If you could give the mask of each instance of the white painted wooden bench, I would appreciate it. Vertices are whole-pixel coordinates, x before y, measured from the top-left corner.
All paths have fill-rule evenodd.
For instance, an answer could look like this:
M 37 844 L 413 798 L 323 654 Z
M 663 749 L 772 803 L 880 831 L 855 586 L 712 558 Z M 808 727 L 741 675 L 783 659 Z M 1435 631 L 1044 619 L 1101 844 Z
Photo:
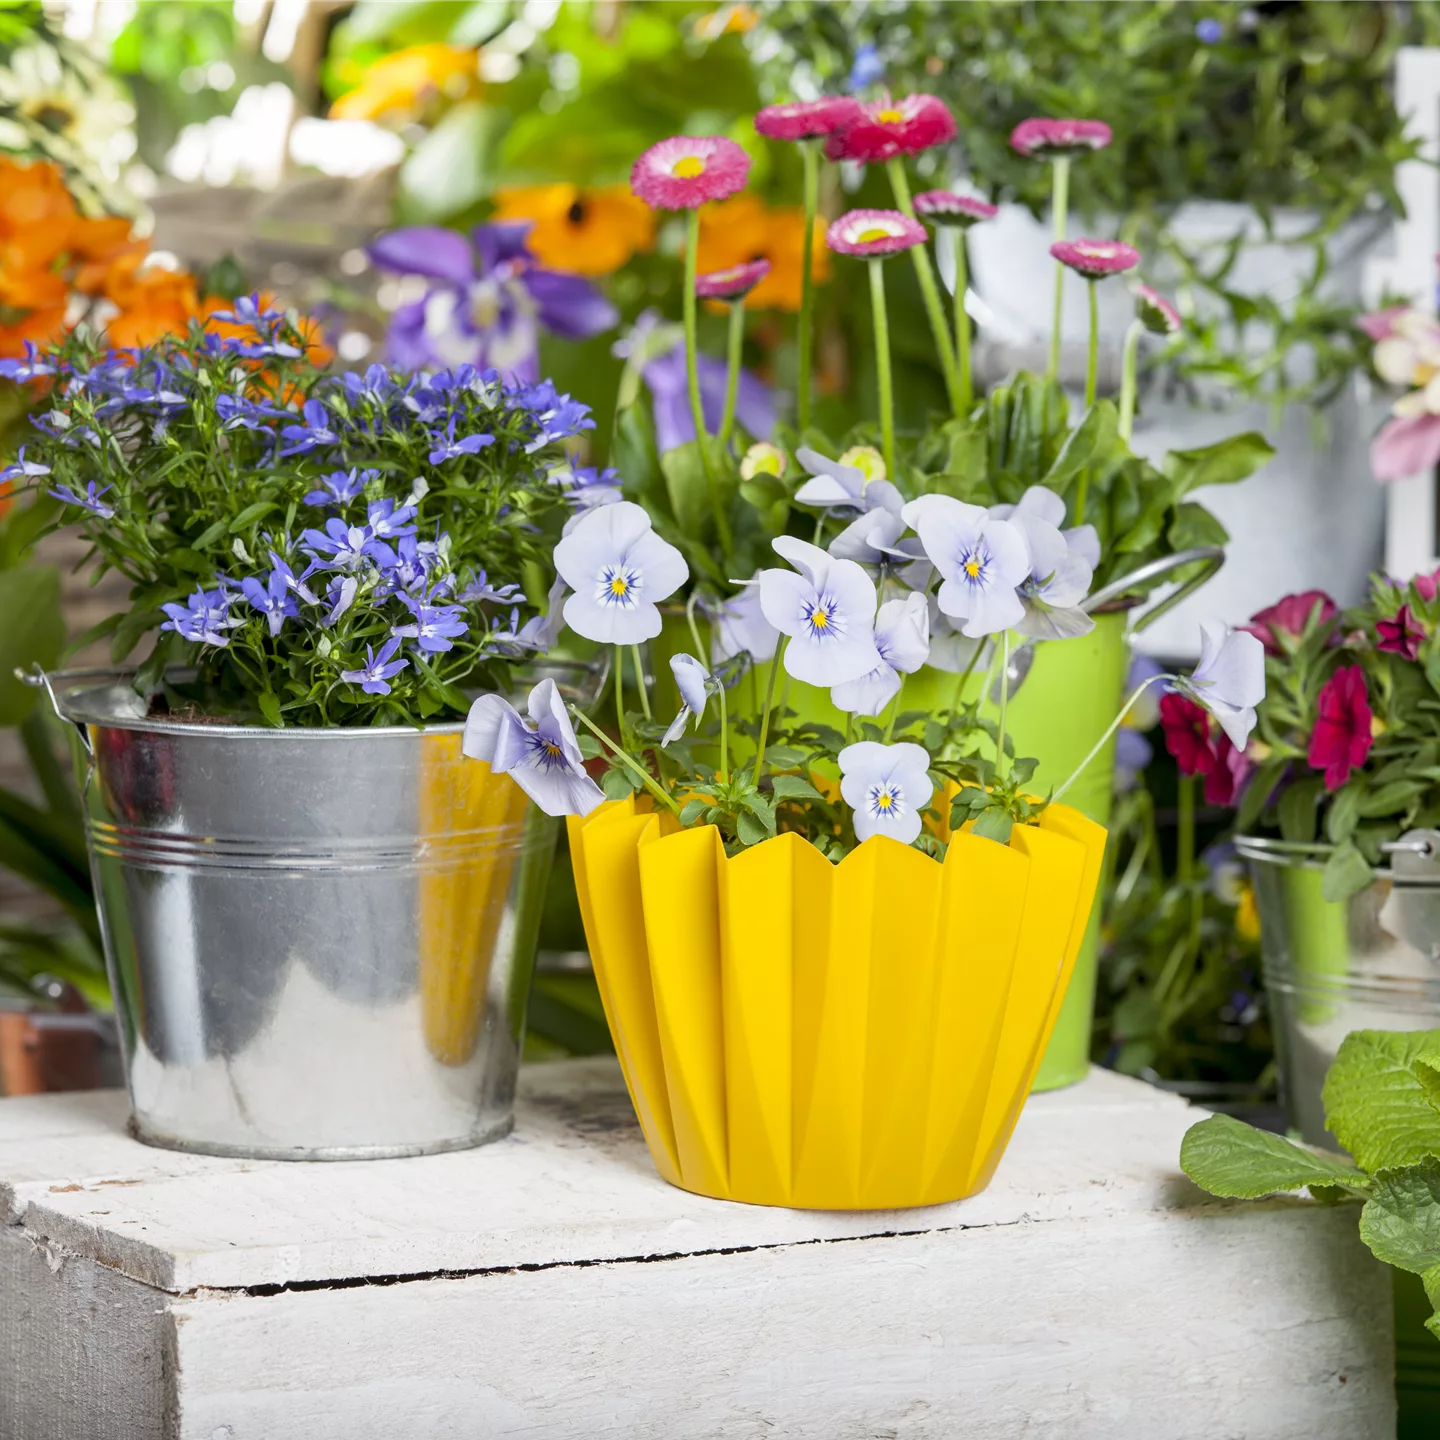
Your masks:
M 0 1436 L 14 1440 L 420 1440 L 500 1436 L 710 1440 L 716 1437 L 1124 1440 L 1375 1440 L 1392 1435 L 1390 1281 L 1357 1241 L 1355 1211 L 1287 1201 L 1236 1207 L 1202 1200 L 1175 1168 L 1180 1137 L 1197 1112 L 1138 1083 L 1099 1072 L 1078 1087 L 1032 1100 L 990 1190 L 965 1202 L 909 1213 L 803 1213 L 703 1200 L 667 1186 L 653 1172 L 613 1065 L 577 1060 L 526 1071 L 514 1136 L 486 1149 L 416 1160 L 308 1165 L 209 1159 L 144 1148 L 124 1136 L 124 1097 L 113 1092 L 0 1101 Z

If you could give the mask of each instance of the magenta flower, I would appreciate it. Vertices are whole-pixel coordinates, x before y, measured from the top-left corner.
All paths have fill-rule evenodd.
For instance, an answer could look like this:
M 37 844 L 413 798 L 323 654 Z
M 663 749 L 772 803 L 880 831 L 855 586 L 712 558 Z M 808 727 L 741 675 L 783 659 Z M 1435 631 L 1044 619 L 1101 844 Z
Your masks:
M 823 97 L 813 101 L 774 105 L 763 108 L 754 117 L 755 130 L 761 135 L 771 139 L 795 141 L 830 135 L 860 119 L 860 104 L 850 97 Z
M 1175 334 L 1182 328 L 1182 319 L 1176 307 L 1166 298 L 1149 286 L 1142 283 L 1134 287 L 1136 302 L 1136 316 L 1152 334 Z
M 932 190 L 915 195 L 913 203 L 917 215 L 933 223 L 968 228 L 975 223 L 994 218 L 998 213 L 998 207 L 975 196 L 958 194 L 947 190 Z
M 857 114 L 849 125 L 832 133 L 826 145 L 825 153 L 831 160 L 850 160 L 865 164 L 887 161 L 901 155 L 912 155 L 954 139 L 957 125 L 948 107 L 937 96 L 917 94 L 897 100 L 885 99 L 874 103 L 857 105 Z
M 1049 158 L 1069 156 L 1087 150 L 1093 151 L 1104 148 L 1112 142 L 1112 131 L 1105 122 L 1080 119 L 1054 119 L 1033 116 L 1017 125 L 1010 137 L 1011 147 L 1026 158 Z
M 1402 479 L 1428 471 L 1440 462 L 1440 414 L 1426 412 L 1418 414 L 1392 417 L 1381 428 L 1371 443 L 1370 456 L 1373 476 L 1377 481 L 1386 482 Z
M 865 257 L 886 257 L 925 243 L 926 233 L 922 225 L 898 211 L 863 209 L 848 212 L 832 223 L 827 232 L 827 244 L 832 251 L 849 255 Z
M 1091 281 L 1130 270 L 1138 264 L 1140 256 L 1135 248 L 1123 242 L 1092 239 L 1057 242 L 1050 247 L 1051 257 Z
M 1311 624 L 1322 625 L 1330 621 L 1337 613 L 1337 607 L 1333 599 L 1321 590 L 1313 589 L 1290 595 L 1254 614 L 1248 624 L 1240 627 L 1260 640 L 1269 655 L 1281 657 L 1301 639 Z
M 1357 325 L 1368 338 L 1377 343 L 1390 337 L 1394 332 L 1396 319 L 1409 312 L 1412 307 L 1405 304 L 1398 304 L 1379 311 L 1359 316 L 1356 321 Z
M 1408 661 L 1416 660 L 1420 645 L 1426 635 L 1424 628 L 1417 622 L 1407 604 L 1402 606 L 1392 619 L 1377 619 L 1376 630 L 1378 638 L 1377 647 L 1382 652 L 1398 654 Z
M 737 143 L 722 137 L 678 137 L 662 140 L 645 151 L 633 165 L 630 180 L 631 191 L 652 208 L 670 210 L 694 209 L 708 202 L 726 198 L 744 188 L 752 160 Z
M 1364 765 L 1373 742 L 1372 727 L 1373 721 L 1363 670 L 1357 665 L 1337 669 L 1318 696 L 1316 724 L 1309 742 L 1307 758 L 1311 767 L 1325 771 L 1325 787 L 1332 792 L 1342 787 L 1353 769 Z
M 743 298 L 768 275 L 772 267 L 769 260 L 762 258 L 696 276 L 695 292 L 701 299 L 732 300 Z

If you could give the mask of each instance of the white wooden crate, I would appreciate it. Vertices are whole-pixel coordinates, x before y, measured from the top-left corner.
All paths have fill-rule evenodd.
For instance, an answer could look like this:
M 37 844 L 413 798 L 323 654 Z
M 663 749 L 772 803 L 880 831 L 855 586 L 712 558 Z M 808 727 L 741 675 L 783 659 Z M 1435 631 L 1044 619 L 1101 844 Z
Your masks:
M 1126 1440 L 1363 1440 L 1392 1435 L 1390 1281 L 1357 1240 L 1355 1210 L 1281 1200 L 1241 1207 L 1204 1200 L 1177 1173 L 1179 1138 L 1198 1113 L 1142 1084 L 1100 1072 L 1076 1088 L 1032 1099 L 990 1190 L 966 1202 L 901 1213 L 807 1213 L 703 1200 L 667 1186 L 653 1172 L 613 1064 L 578 1060 L 525 1071 L 515 1135 L 483 1150 L 413 1160 L 311 1165 L 209 1159 L 144 1148 L 123 1136 L 124 1097 L 113 1093 L 0 1101 L 0 1436 L 5 1440 L 403 1440 L 500 1436 L 702 1440 L 718 1437 Z

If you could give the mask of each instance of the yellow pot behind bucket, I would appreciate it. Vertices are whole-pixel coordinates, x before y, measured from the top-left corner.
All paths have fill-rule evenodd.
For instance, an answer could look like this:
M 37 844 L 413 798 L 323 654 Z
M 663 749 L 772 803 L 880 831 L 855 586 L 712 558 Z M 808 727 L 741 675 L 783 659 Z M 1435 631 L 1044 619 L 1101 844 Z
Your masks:
M 895 1208 L 954 1200 L 985 1187 L 1001 1157 L 1060 1009 L 1090 912 L 1104 852 L 1105 830 L 1064 805 L 1047 808 L 1037 826 L 1016 826 L 1008 846 L 965 833 L 952 839 L 944 864 L 884 837 L 868 840 L 836 867 L 799 836 L 786 834 L 729 858 L 714 827 L 680 830 L 670 817 L 642 813 L 628 800 L 568 821 L 577 887 L 595 972 L 618 1055 L 655 1164 L 664 1178 L 696 1193 L 754 1203 L 833 1209 Z

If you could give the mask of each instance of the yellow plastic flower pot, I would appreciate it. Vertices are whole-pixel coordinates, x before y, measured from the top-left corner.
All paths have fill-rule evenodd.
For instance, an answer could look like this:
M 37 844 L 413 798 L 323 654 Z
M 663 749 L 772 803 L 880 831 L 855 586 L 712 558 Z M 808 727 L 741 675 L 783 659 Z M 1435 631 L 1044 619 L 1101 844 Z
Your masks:
M 983 1189 L 995 1171 L 1029 1089 L 1068 986 L 1100 875 L 1106 831 L 1075 810 L 1051 805 L 1034 826 L 1016 826 L 1008 846 L 966 833 L 953 837 L 944 863 L 883 837 L 872 837 L 836 866 L 800 836 L 786 833 L 729 858 L 714 827 L 686 829 L 627 800 L 568 822 L 578 893 L 596 977 L 618 1056 L 655 1165 L 670 1183 L 713 1198 L 820 1209 L 899 1208 L 954 1200 Z

